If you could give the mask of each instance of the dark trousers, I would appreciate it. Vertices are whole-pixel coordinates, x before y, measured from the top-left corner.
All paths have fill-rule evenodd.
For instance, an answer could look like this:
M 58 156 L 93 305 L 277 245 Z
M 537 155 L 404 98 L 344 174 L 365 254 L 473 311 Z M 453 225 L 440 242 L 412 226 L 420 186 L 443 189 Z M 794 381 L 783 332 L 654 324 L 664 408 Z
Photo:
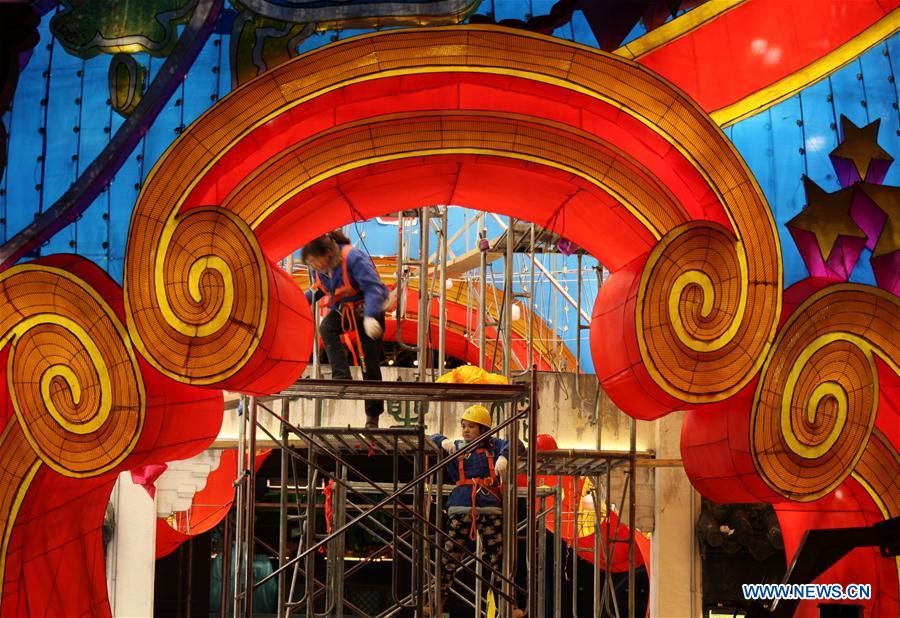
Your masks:
M 340 338 L 343 331 L 341 313 L 337 310 L 331 310 L 322 320 L 320 324 L 320 333 L 328 361 L 332 370 L 332 378 L 337 379 L 352 379 L 346 347 Z M 380 365 L 383 344 L 381 339 L 372 339 L 366 335 L 363 325 L 363 316 L 361 312 L 357 312 L 355 319 L 365 361 L 365 369 L 363 373 L 363 379 L 381 381 L 382 377 Z M 373 417 L 379 416 L 384 411 L 384 401 L 366 400 L 365 405 L 366 416 Z M 384 313 L 377 318 L 383 329 L 385 324 Z

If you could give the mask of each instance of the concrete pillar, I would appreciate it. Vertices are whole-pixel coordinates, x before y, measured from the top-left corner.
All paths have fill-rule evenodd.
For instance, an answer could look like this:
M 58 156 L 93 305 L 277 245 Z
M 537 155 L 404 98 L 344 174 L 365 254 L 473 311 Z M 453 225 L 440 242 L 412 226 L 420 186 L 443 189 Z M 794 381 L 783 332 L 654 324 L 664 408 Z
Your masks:
M 655 469 L 655 503 L 654 512 L 655 526 L 651 541 L 650 604 L 650 617 L 655 618 L 700 618 L 702 611 L 702 599 L 700 558 L 695 531 L 695 522 L 700 510 L 700 496 L 692 487 L 683 468 L 665 468 Z M 680 436 L 683 413 L 672 413 L 656 422 L 656 456 L 660 459 L 680 459 Z
M 155 570 L 156 512 L 154 501 L 143 487 L 134 484 L 129 471 L 120 475 L 111 495 L 111 500 L 115 513 L 115 528 L 107 549 L 107 585 L 113 618 L 144 618 L 153 615 L 153 605 Z

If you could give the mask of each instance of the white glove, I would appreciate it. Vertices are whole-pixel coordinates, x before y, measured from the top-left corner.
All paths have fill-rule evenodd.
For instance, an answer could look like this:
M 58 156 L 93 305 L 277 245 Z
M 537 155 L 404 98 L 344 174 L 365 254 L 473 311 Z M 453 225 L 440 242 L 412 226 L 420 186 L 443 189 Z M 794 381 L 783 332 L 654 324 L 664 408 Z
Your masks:
M 501 455 L 496 461 L 494 466 L 495 472 L 499 475 L 504 475 L 508 467 L 508 461 L 506 457 Z
M 449 439 L 445 439 L 441 445 L 444 451 L 451 455 L 455 453 L 457 449 L 454 441 Z
M 383 334 L 383 328 L 377 319 L 368 316 L 364 318 L 363 323 L 364 330 L 367 336 L 372 339 L 380 339 Z

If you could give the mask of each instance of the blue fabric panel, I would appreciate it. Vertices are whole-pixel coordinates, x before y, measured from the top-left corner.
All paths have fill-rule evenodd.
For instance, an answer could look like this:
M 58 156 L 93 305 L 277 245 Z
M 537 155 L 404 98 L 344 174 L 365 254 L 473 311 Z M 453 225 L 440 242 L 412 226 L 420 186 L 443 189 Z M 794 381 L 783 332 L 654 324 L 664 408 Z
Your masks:
M 76 168 L 78 173 L 82 173 L 109 143 L 111 133 L 108 129 L 113 108 L 107 102 L 110 96 L 108 87 L 103 87 L 108 81 L 108 71 L 112 56 L 103 54 L 85 61 L 84 66 L 84 86 L 82 96 L 79 154 Z M 85 211 L 76 225 L 77 245 L 76 252 L 97 263 L 106 270 L 107 266 L 109 233 L 108 220 L 103 218 L 108 213 L 109 201 L 108 193 L 104 190 Z
M 831 101 L 831 87 L 827 80 L 823 80 L 799 93 L 802 112 L 803 129 L 805 141 L 806 174 L 826 191 L 834 191 L 840 188 L 829 154 L 838 144 L 838 134 L 834 111 Z M 802 198 L 801 205 L 805 203 L 805 198 Z
M 179 134 L 183 127 L 182 122 L 183 106 L 175 102 L 184 99 L 184 82 L 175 91 L 161 111 L 147 133 L 144 141 L 143 156 L 143 165 L 141 183 L 145 181 L 149 173 L 158 160 Z M 151 57 L 149 61 L 149 73 L 148 80 L 152 81 L 163 64 L 163 60 Z
M 109 215 L 108 225 L 110 246 L 108 251 L 109 259 L 108 273 L 118 282 L 122 282 L 124 263 L 124 255 L 131 215 L 135 204 L 143 174 L 143 155 L 145 140 L 141 140 L 116 174 L 106 193 Z M 115 133 L 124 122 L 124 118 L 117 113 L 111 113 L 110 118 L 111 134 Z M 148 65 L 149 55 L 141 53 L 134 55 L 136 62 L 145 69 Z
M 573 40 L 579 43 L 593 47 L 598 49 L 599 45 L 595 36 L 582 11 L 574 11 L 571 21 Z
M 6 237 L 10 238 L 33 221 L 40 207 L 41 191 L 35 187 L 41 183 L 43 165 L 39 160 L 43 153 L 44 137 L 38 130 L 44 128 L 46 107 L 39 103 L 46 95 L 46 87 L 49 74 L 51 52 L 47 45 L 52 45 L 49 30 L 49 18 L 45 18 L 39 27 L 40 42 L 35 46 L 31 57 L 20 75 L 11 108 L 10 122 L 7 126 L 9 137 L 8 151 L 9 155 L 6 172 L 7 182 Z
M 899 149 L 890 145 L 897 145 L 900 132 L 900 118 L 896 106 L 898 102 L 896 84 L 891 84 L 892 71 L 890 59 L 887 55 L 888 48 L 884 43 L 876 46 L 861 56 L 859 60 L 863 77 L 862 81 L 867 109 L 871 120 L 881 119 L 878 137 L 880 144 L 896 158 L 900 155 Z M 889 185 L 900 186 L 900 162 L 895 161 L 891 166 L 883 182 Z
M 223 75 L 219 67 L 221 46 L 214 43 L 220 39 L 220 35 L 213 34 L 199 54 L 187 75 L 180 90 L 176 97 L 182 99 L 181 119 L 185 126 L 189 125 L 214 103 L 214 98 L 218 97 L 220 81 L 230 79 L 228 74 Z
M 845 67 L 829 77 L 833 93 L 835 117 L 839 119 L 842 113 L 858 126 L 862 126 L 869 123 L 868 109 L 861 104 L 865 97 L 862 81 L 856 76 L 861 75 L 861 66 L 858 60 L 854 60 Z
M 80 135 L 82 79 L 82 60 L 67 53 L 58 43 L 54 43 L 51 66 L 51 84 L 47 111 L 48 115 L 43 197 L 41 207 L 42 211 L 51 207 L 76 179 L 76 161 L 72 156 L 77 154 Z M 42 251 L 43 255 L 55 253 L 72 253 L 76 247 L 75 225 L 69 225 L 52 237 Z
M 218 33 L 210 37 L 216 51 L 216 65 L 218 69 L 216 87 L 217 98 L 220 99 L 228 94 L 231 90 L 231 74 L 229 53 L 230 37 Z M 210 104 L 214 103 L 211 100 Z
M 893 77 L 894 95 L 895 100 L 900 99 L 900 83 L 898 83 L 898 79 L 900 72 L 900 34 L 895 34 L 884 42 L 888 52 L 888 63 Z
M 494 0 L 489 4 L 493 4 L 493 11 L 495 20 L 499 22 L 504 19 L 511 19 L 526 20 L 525 16 L 531 12 L 531 3 L 527 0 Z M 490 3 L 482 3 L 485 5 Z M 483 7 L 480 12 L 484 10 Z
M 764 190 L 775 220 L 779 237 L 784 254 L 785 272 L 785 286 L 793 283 L 794 277 L 803 278 L 808 274 L 784 223 L 794 217 L 805 202 L 805 193 L 801 177 L 806 171 L 805 158 L 802 150 L 804 146 L 804 135 L 803 128 L 797 124 L 801 118 L 799 97 L 795 96 L 783 101 L 770 115 L 772 148 L 771 155 L 771 167 L 774 171 L 769 188 Z M 789 253 L 788 246 L 793 249 Z
M 4 171 L 0 180 L 0 242 L 5 242 L 6 238 L 7 193 L 8 185 L 8 178 L 5 172 L 5 166 Z M 0 122 L 2 122 L 4 130 L 8 133 L 8 129 L 11 121 L 11 113 L 7 111 L 0 118 Z M 4 160 L 8 161 L 9 156 L 8 139 L 4 146 Z
M 298 52 L 302 53 L 317 49 L 335 40 L 337 40 L 333 31 L 326 32 L 318 32 L 303 40 L 298 47 Z

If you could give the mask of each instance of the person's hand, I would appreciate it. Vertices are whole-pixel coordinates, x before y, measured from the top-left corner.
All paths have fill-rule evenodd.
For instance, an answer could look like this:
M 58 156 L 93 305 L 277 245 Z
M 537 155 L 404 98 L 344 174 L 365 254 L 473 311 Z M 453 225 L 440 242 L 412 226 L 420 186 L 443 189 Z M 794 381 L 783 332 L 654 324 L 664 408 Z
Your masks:
M 505 456 L 501 455 L 496 461 L 494 466 L 495 472 L 499 475 L 505 475 L 506 471 L 508 467 L 508 461 Z
M 370 317 L 364 317 L 363 324 L 364 330 L 367 336 L 372 339 L 378 339 L 382 337 L 383 333 L 383 328 L 376 318 Z
M 449 439 L 445 439 L 441 445 L 444 451 L 451 455 L 455 453 L 457 449 L 454 441 Z

